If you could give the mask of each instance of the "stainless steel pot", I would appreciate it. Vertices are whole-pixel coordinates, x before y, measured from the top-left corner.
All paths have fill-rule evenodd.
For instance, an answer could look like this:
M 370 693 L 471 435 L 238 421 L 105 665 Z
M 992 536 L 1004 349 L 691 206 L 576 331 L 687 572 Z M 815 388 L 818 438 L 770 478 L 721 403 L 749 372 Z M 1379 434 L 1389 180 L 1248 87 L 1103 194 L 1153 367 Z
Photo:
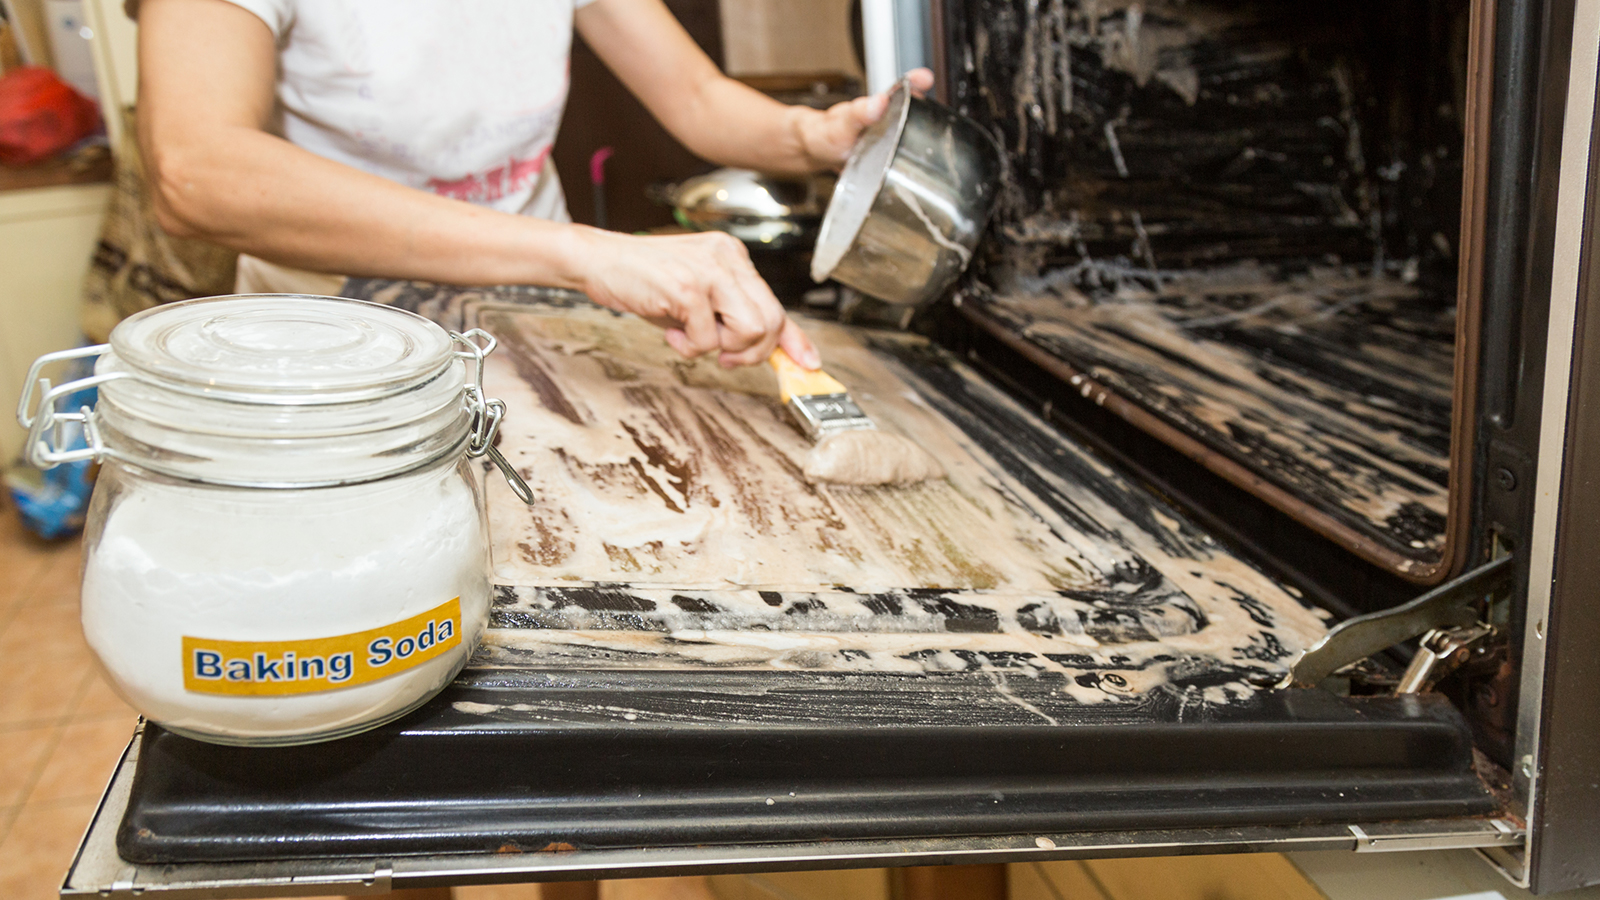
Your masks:
M 822 216 L 823 200 L 831 179 L 814 176 L 801 180 L 784 180 L 745 169 L 722 168 L 657 191 L 653 195 L 655 199 L 673 207 L 674 218 L 681 225 L 696 231 L 721 230 L 731 234 L 750 245 L 775 249 L 808 246 L 817 234 Z
M 895 304 L 922 304 L 939 296 L 967 266 L 997 199 L 1002 154 L 994 138 L 972 120 L 940 104 L 912 96 L 905 81 L 893 89 L 885 116 L 863 133 L 837 183 L 812 257 L 811 276 L 819 282 L 831 277 L 870 296 Z

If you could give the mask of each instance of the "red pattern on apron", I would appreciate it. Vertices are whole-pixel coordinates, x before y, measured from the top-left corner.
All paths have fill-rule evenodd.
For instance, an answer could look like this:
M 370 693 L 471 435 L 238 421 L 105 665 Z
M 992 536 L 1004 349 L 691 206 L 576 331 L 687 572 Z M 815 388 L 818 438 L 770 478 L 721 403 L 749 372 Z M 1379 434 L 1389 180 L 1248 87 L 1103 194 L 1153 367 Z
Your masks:
M 469 202 L 489 203 L 525 187 L 539 176 L 551 152 L 551 145 L 547 145 L 534 156 L 524 159 L 513 159 L 504 164 L 484 172 L 470 174 L 458 179 L 447 180 L 432 178 L 427 181 L 427 188 L 438 195 Z

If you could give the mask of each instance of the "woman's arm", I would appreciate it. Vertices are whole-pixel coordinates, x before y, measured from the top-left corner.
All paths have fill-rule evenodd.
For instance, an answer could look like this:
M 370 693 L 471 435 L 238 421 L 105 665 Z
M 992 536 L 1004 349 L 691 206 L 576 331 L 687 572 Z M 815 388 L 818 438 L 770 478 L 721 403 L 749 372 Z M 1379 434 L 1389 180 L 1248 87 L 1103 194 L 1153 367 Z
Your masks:
M 598 0 L 577 11 L 576 28 L 600 58 L 674 136 L 695 154 L 714 162 L 771 172 L 796 174 L 843 166 L 860 132 L 883 115 L 887 101 L 886 95 L 857 98 L 824 111 L 782 104 L 722 74 L 666 8 L 662 0 Z M 932 87 L 932 73 L 922 68 L 909 73 L 914 89 L 924 91 Z
M 255 15 L 222 0 L 144 0 L 140 13 L 139 135 L 159 222 L 170 233 L 204 238 L 272 261 L 320 271 L 465 284 L 537 284 L 579 289 L 601 304 L 682 326 L 668 330 L 668 343 L 687 356 L 716 351 L 724 366 L 760 363 L 779 342 L 799 361 L 815 366 L 816 354 L 752 267 L 742 243 L 723 234 L 642 238 L 504 213 L 416 190 L 309 153 L 263 130 L 273 106 L 277 51 L 270 30 Z

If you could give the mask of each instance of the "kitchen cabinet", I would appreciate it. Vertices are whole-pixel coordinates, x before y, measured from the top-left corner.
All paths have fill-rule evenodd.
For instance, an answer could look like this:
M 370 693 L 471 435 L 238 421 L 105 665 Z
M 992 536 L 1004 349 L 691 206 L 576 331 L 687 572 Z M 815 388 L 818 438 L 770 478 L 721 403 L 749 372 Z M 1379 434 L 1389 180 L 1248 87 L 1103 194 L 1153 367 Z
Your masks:
M 850 0 L 721 0 L 719 6 L 723 25 L 725 70 L 735 77 L 808 73 L 841 73 L 859 78 L 862 74 L 852 44 L 851 29 L 852 13 Z
M 11 415 L 31 362 L 40 354 L 72 347 L 81 342 L 78 318 L 82 282 L 96 243 L 112 187 L 108 183 L 89 183 L 0 192 L 0 409 L 0 460 L 7 464 L 18 454 L 26 434 Z M 117 0 L 84 0 L 84 15 L 94 33 L 91 43 L 102 98 L 116 98 L 122 105 L 132 105 L 137 92 L 136 31 Z M 108 117 L 108 135 L 114 147 L 121 130 L 121 117 Z
M 110 186 L 103 183 L 0 192 L 0 380 L 0 402 L 7 412 L 0 426 L 0 457 L 9 462 L 19 451 L 26 435 L 10 413 L 21 393 L 28 368 L 37 355 L 79 345 L 78 312 L 82 281 L 99 235 L 101 220 L 110 197 Z

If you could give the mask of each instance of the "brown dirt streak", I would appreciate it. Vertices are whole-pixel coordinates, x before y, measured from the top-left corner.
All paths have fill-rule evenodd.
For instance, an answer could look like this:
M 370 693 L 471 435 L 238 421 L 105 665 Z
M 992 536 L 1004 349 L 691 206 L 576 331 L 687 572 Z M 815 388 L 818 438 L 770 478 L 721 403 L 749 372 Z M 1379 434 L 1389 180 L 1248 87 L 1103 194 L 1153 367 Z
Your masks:
M 516 370 L 523 379 L 538 395 L 545 408 L 565 418 L 575 425 L 584 425 L 582 415 L 555 382 L 550 372 L 541 360 L 538 348 L 526 340 L 520 330 L 505 317 L 486 312 L 481 318 L 482 325 L 493 334 L 506 349 Z

